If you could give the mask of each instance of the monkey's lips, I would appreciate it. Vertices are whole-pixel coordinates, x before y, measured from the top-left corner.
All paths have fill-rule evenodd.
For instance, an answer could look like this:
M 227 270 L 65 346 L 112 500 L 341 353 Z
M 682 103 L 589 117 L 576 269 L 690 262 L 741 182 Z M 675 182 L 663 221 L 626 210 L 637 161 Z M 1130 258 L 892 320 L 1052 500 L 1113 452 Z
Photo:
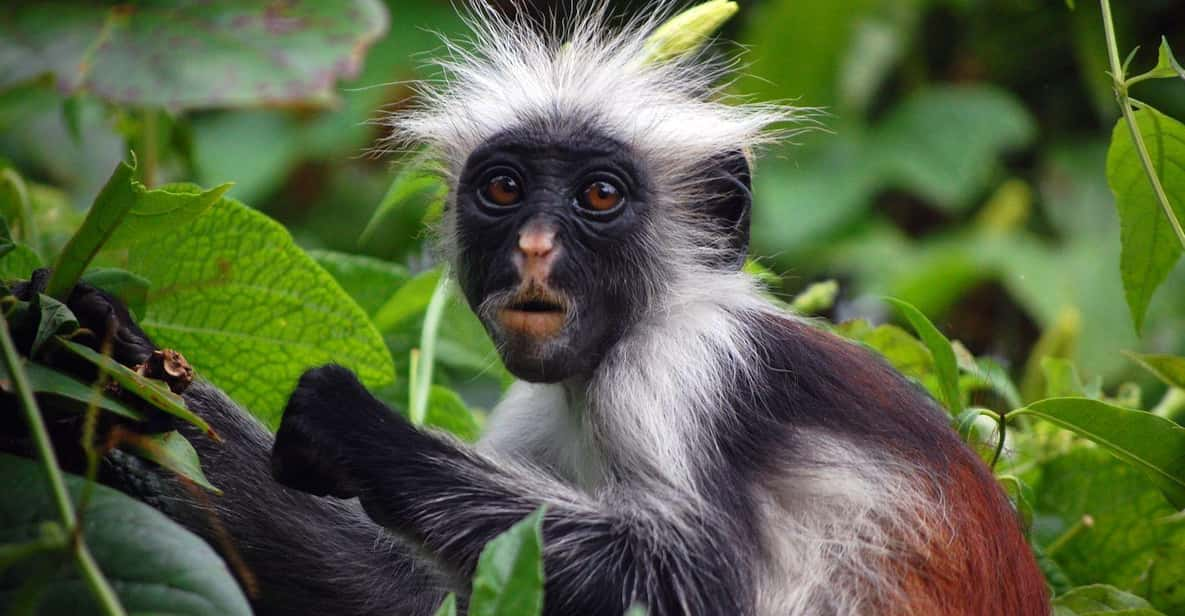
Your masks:
M 568 311 L 567 302 L 558 294 L 542 289 L 534 289 L 529 292 L 519 294 L 507 305 L 498 311 L 498 321 L 504 329 L 510 332 L 532 338 L 543 339 L 557 335 L 565 327 Z

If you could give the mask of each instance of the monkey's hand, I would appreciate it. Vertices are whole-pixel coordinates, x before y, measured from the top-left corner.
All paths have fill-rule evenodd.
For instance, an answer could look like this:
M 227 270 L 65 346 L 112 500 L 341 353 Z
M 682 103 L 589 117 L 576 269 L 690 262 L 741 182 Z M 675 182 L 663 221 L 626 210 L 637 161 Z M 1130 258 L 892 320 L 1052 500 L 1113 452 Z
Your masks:
M 382 436 L 416 431 L 405 419 L 393 412 L 370 394 L 351 371 L 338 365 L 327 365 L 309 370 L 302 376 L 285 409 L 272 451 L 271 464 L 273 477 L 285 486 L 320 496 L 328 495 L 343 498 L 358 496 L 361 486 L 353 467 L 360 456 L 353 455 L 376 444 L 385 449 L 394 445 Z
M 99 351 L 103 341 L 110 338 L 112 357 L 124 365 L 131 367 L 146 362 L 157 348 L 148 336 L 135 322 L 129 311 L 118 298 L 89 284 L 79 283 L 71 292 L 65 303 L 77 319 L 80 326 L 91 332 L 90 336 L 78 340 Z M 14 295 L 24 301 L 30 301 L 34 295 L 44 292 L 51 270 L 43 268 L 33 272 L 29 281 L 16 283 L 12 289 Z

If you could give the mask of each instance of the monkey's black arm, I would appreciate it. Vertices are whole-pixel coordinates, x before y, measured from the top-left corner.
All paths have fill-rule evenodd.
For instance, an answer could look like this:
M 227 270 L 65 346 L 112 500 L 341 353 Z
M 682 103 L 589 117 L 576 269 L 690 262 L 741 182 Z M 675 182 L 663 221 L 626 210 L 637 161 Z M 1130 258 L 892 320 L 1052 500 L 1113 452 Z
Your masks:
M 224 441 L 217 444 L 187 428 L 186 434 L 197 449 L 207 478 L 224 492 L 222 496 L 209 495 L 164 477 L 148 486 L 140 482 L 140 497 L 205 539 L 223 556 L 243 585 L 257 615 L 340 614 L 386 616 L 431 614 L 445 594 L 441 578 L 425 563 L 366 516 L 357 503 L 321 499 L 278 485 L 270 475 L 269 458 L 273 439 L 266 429 L 213 386 L 197 381 L 184 394 L 188 407 L 207 420 Z M 125 490 L 136 482 L 124 481 Z
M 179 426 L 198 451 L 205 475 L 225 493 L 218 497 L 176 480 L 168 471 L 116 450 L 105 457 L 101 477 L 105 482 L 154 506 L 203 538 L 219 552 L 242 583 L 257 615 L 343 614 L 385 616 L 431 614 L 444 595 L 441 578 L 426 564 L 368 518 L 358 504 L 319 499 L 277 484 L 271 476 L 269 462 L 273 438 L 262 425 L 213 386 L 199 381 L 192 384 L 183 395 L 189 408 L 208 421 L 223 440 L 217 444 L 189 425 Z M 130 366 L 144 361 L 156 347 L 119 301 L 103 291 L 81 284 L 72 293 L 67 303 L 83 325 L 95 333 L 91 345 L 109 336 L 114 358 Z M 39 269 L 28 283 L 17 284 L 16 294 L 27 297 L 43 288 L 49 271 Z M 20 432 L 6 434 L 0 425 L 0 449 L 27 454 Z M 78 434 L 65 434 L 56 446 L 77 448 Z
M 683 502 L 662 501 L 653 494 L 622 493 L 620 499 L 592 498 L 532 469 L 494 462 L 459 444 L 419 431 L 368 393 L 349 371 L 334 365 L 307 372 L 288 405 L 273 453 L 273 471 L 281 482 L 314 493 L 359 498 L 367 513 L 379 523 L 420 543 L 455 574 L 472 575 L 482 546 L 541 505 L 549 506 L 544 521 L 546 591 L 545 614 L 621 614 L 634 600 L 650 607 L 650 614 L 749 614 L 745 560 L 738 553 L 736 529 L 722 529 Z

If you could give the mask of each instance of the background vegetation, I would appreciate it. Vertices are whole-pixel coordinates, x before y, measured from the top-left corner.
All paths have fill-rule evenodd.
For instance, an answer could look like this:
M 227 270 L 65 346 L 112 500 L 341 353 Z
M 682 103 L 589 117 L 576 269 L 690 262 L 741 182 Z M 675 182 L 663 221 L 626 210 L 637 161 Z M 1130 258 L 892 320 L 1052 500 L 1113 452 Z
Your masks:
M 1104 18 L 1097 3 L 1029 0 L 753 0 L 725 28 L 718 50 L 746 63 L 733 89 L 755 100 L 787 100 L 827 110 L 820 129 L 765 154 L 757 170 L 753 267 L 796 311 L 828 317 L 838 331 L 877 349 L 951 408 L 953 423 L 984 452 L 1031 526 L 1031 538 L 1064 613 L 1185 614 L 1185 432 L 1168 423 L 1185 421 L 1185 340 L 1185 279 L 1176 238 L 1138 162 L 1114 95 Z M 472 438 L 508 380 L 482 330 L 442 279 L 423 227 L 439 213 L 439 186 L 402 161 L 365 155 L 385 130 L 372 119 L 409 102 L 408 80 L 433 76 L 426 63 L 444 35 L 465 32 L 451 4 L 442 0 L 260 2 L 164 3 L 21 2 L 0 9 L 0 207 L 12 231 L 0 245 L 0 274 L 24 279 L 36 265 L 91 265 L 87 279 L 121 291 L 158 343 L 183 351 L 199 371 L 273 426 L 300 371 L 331 360 L 350 365 L 391 404 L 417 421 Z M 229 614 L 247 609 L 218 561 L 182 531 L 98 487 L 86 504 L 86 543 L 68 540 L 78 519 L 65 490 L 84 490 L 72 477 L 52 496 L 31 463 L 4 457 L 0 485 L 22 486 L 0 500 L 0 607 L 68 612 L 87 602 L 83 579 L 110 613 L 96 559 L 127 610 L 160 608 L 124 582 L 145 554 L 166 554 L 178 568 L 213 572 L 193 588 Z M 1185 72 L 1157 52 L 1163 35 L 1170 48 L 1185 51 L 1185 6 L 1175 0 L 1149 0 L 1112 7 L 1119 59 L 1138 44 L 1127 78 L 1159 65 L 1158 78 L 1133 81 L 1129 95 L 1158 109 L 1137 111 L 1156 173 L 1180 218 L 1185 211 L 1185 127 Z M 43 300 L 1 302 L 13 333 L 30 327 L 35 343 L 0 386 L 14 397 L 23 371 L 38 402 L 68 398 L 68 388 L 36 360 L 68 349 L 75 325 L 53 305 L 53 285 Z M 537 544 L 529 521 L 505 539 L 501 574 L 491 556 L 484 587 L 491 598 L 506 586 L 529 595 L 538 576 Z M 120 442 L 202 483 L 191 449 L 166 435 L 158 443 Z M 93 533 L 105 513 L 146 515 L 167 541 Z M 98 259 L 75 258 L 67 245 L 91 204 Z M 73 398 L 89 415 L 138 411 L 109 396 L 99 401 L 84 384 Z M 166 395 L 108 365 L 102 373 L 168 411 Z M 62 552 L 80 567 L 38 564 Z M 1009 410 L 1014 418 L 1003 436 L 995 419 Z M 247 350 L 261 361 L 246 372 L 239 363 Z M 1007 584 L 1002 576 L 967 584 Z M 177 613 L 204 613 L 174 602 Z M 105 226 L 98 211 L 118 212 Z

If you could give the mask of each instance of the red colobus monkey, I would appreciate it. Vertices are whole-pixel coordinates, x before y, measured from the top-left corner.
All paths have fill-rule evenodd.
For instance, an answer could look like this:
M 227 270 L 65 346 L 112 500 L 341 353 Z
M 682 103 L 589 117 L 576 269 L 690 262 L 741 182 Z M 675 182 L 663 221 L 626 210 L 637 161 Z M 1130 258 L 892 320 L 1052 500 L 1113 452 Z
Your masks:
M 257 591 L 253 605 L 259 614 L 430 614 L 448 590 L 464 592 L 485 543 L 543 504 L 547 614 L 619 614 L 636 602 L 655 615 L 1041 615 L 1049 612 L 1046 588 L 1010 504 L 977 456 L 961 442 L 934 401 L 871 353 L 770 305 L 741 268 L 750 236 L 750 152 L 778 136 L 769 126 L 794 119 L 794 110 L 776 105 L 728 104 L 716 85 L 722 71 L 695 57 L 656 63 L 641 61 L 654 19 L 611 32 L 597 12 L 554 37 L 485 9 L 475 9 L 473 45 L 450 45 L 441 82 L 423 85 L 415 107 L 391 117 L 396 147 L 426 147 L 451 187 L 440 237 L 467 300 L 487 328 L 509 370 L 519 378 L 490 417 L 487 433 L 475 448 L 417 429 L 371 396 L 346 369 L 328 365 L 302 377 L 275 439 L 210 385 L 194 385 L 186 395 L 190 406 L 209 420 L 226 442 L 199 446 L 208 473 L 226 496 L 196 503 L 163 479 L 138 491 L 142 497 L 208 538 L 227 532 Z M 132 361 L 152 350 L 151 342 L 126 317 L 116 338 Z

